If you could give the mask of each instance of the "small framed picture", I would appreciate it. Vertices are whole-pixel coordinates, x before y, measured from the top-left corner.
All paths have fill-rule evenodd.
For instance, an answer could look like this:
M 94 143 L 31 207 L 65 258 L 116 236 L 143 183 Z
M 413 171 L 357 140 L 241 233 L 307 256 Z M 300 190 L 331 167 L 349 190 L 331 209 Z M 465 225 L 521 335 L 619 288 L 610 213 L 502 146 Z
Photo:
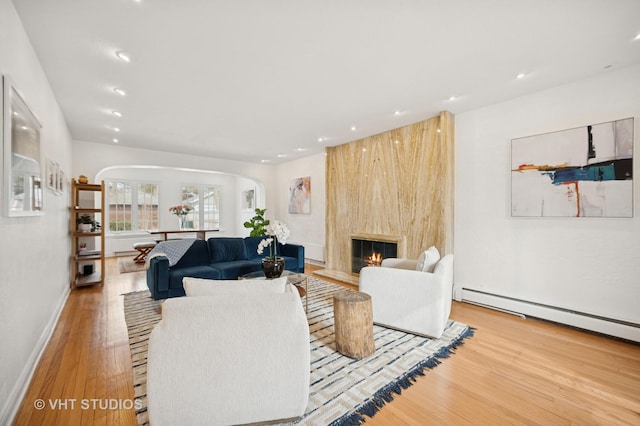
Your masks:
M 53 160 L 49 159 L 47 159 L 46 166 L 46 187 L 50 190 L 55 192 L 56 188 L 56 177 L 55 164 L 56 164 Z
M 251 189 L 243 192 L 242 202 L 242 206 L 243 210 L 249 211 L 253 211 L 255 208 L 255 189 Z
M 58 194 L 62 194 L 64 190 L 64 185 L 65 175 L 63 171 L 61 170 L 59 166 L 57 168 L 56 189 L 56 193 Z

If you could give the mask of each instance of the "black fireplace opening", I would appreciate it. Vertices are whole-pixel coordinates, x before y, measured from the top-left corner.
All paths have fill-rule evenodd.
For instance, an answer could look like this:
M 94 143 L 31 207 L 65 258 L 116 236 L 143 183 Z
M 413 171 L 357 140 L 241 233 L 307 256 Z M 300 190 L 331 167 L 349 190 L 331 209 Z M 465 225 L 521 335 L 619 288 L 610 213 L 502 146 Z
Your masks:
M 353 238 L 352 241 L 352 272 L 357 275 L 364 266 L 379 266 L 379 262 L 383 259 L 393 257 L 397 257 L 397 243 L 394 242 L 378 241 L 357 239 Z

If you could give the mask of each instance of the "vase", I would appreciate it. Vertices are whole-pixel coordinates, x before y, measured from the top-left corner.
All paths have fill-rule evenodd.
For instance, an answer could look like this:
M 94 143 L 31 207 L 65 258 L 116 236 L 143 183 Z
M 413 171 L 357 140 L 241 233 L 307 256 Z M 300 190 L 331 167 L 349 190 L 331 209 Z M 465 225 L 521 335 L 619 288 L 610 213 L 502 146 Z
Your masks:
M 185 229 L 185 217 L 183 216 L 177 216 L 178 220 L 179 228 L 179 230 L 181 230 Z
M 266 258 L 262 259 L 262 269 L 264 273 L 266 278 L 270 279 L 271 278 L 276 278 L 280 276 L 284 270 L 285 262 L 283 258 L 278 257 L 276 258 Z

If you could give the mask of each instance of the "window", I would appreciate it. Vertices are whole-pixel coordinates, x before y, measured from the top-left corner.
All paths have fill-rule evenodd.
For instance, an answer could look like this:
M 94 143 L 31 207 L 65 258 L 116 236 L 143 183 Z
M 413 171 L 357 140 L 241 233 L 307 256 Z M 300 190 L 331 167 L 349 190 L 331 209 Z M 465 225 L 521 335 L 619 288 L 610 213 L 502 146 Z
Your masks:
M 158 185 L 147 183 L 120 181 L 108 181 L 107 186 L 106 203 L 108 207 L 107 214 L 107 218 L 109 225 L 109 231 L 114 232 L 121 232 L 158 229 Z
M 182 203 L 190 205 L 193 209 L 186 217 L 186 225 L 188 228 L 201 229 L 219 229 L 221 220 L 219 219 L 221 186 L 202 186 L 192 185 L 192 186 L 182 186 Z

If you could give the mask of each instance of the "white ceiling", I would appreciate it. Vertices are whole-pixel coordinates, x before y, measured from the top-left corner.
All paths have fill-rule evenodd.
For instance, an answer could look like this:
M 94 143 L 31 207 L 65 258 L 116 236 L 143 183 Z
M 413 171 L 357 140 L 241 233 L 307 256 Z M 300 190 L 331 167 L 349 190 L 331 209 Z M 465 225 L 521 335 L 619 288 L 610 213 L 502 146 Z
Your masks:
M 298 0 L 138 0 L 13 0 L 56 96 L 75 140 L 111 144 L 114 137 L 124 146 L 256 162 L 267 160 L 271 165 L 323 151 L 325 146 L 333 146 L 432 117 L 444 109 L 456 114 L 640 62 L 640 4 L 639 0 L 358 0 L 342 1 Z M 126 51 L 134 57 L 130 64 L 116 59 L 115 51 Z M 129 95 L 122 97 L 113 92 L 114 86 L 126 89 Z M 123 113 L 121 119 L 112 114 L 113 110 Z

